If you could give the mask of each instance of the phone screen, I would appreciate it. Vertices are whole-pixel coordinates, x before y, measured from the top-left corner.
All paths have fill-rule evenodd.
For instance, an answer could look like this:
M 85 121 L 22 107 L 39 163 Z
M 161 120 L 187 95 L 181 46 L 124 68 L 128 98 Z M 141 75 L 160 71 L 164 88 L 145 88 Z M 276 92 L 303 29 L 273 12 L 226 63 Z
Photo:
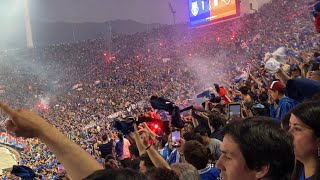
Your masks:
M 241 118 L 241 104 L 229 104 L 229 115 L 230 119 L 237 119 Z
M 181 146 L 181 142 L 179 141 L 181 140 L 180 133 L 181 135 L 180 131 L 173 131 L 172 134 L 172 146 L 175 147 L 180 147 Z

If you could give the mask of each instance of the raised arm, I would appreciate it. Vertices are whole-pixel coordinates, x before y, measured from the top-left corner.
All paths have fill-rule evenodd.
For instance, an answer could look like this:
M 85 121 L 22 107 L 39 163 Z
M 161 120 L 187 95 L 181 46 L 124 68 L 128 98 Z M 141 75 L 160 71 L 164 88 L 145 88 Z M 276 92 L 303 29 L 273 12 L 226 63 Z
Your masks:
M 280 68 L 278 72 L 276 74 L 277 76 L 284 85 L 286 85 L 288 80 L 290 80 L 290 77 Z
M 155 140 L 157 136 L 157 134 L 150 129 L 148 125 L 144 122 L 143 124 L 142 122 L 142 125 L 148 132 L 150 136 L 153 140 Z
M 251 77 L 251 78 L 258 86 L 258 87 L 262 87 L 263 84 L 257 79 L 253 76 L 250 74 L 249 73 L 249 77 Z M 259 88 L 259 89 L 260 89 L 261 88 Z
M 71 141 L 65 136 L 56 128 L 47 122 L 42 118 L 35 113 L 24 109 L 15 111 L 10 108 L 2 103 L 0 103 L 0 108 L 12 117 L 12 120 L 7 120 L 7 130 L 8 130 L 14 133 L 19 137 L 34 138 L 38 138 L 48 146 L 58 159 L 64 166 L 66 170 L 72 179 L 82 179 L 88 176 L 94 172 L 103 168 L 99 163 L 84 150 L 79 146 L 75 143 Z
M 200 124 L 199 123 L 191 114 L 191 119 L 194 127 L 196 127 Z M 194 111 L 192 110 L 191 110 L 192 112 Z
M 140 156 L 145 153 L 145 148 L 141 139 L 138 133 L 138 128 L 136 124 L 134 124 L 134 137 L 137 147 L 139 151 L 139 154 Z

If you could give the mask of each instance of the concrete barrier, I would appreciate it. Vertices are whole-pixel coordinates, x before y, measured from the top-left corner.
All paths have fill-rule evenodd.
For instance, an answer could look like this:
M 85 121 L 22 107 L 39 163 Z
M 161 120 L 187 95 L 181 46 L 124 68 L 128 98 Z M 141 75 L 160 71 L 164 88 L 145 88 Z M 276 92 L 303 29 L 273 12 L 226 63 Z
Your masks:
M 19 151 L 18 151 L 11 147 L 6 145 L 0 144 L 0 174 L 2 174 L 4 170 L 12 167 L 13 165 L 20 164 L 20 155 Z

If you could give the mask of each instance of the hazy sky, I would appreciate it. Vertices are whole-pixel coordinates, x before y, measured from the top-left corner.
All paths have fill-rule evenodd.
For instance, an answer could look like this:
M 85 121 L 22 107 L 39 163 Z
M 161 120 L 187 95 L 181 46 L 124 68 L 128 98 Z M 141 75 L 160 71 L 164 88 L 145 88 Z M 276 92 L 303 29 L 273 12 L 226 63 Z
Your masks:
M 168 4 L 168 0 L 30 0 L 30 12 L 32 19 L 35 19 L 43 21 L 51 21 L 80 22 L 87 21 L 104 22 L 102 21 L 121 19 L 123 20 L 130 19 L 145 23 L 173 23 L 172 16 Z M 176 16 L 177 22 L 186 22 L 188 18 L 187 8 L 188 9 L 188 0 L 170 0 L 174 8 L 177 12 Z

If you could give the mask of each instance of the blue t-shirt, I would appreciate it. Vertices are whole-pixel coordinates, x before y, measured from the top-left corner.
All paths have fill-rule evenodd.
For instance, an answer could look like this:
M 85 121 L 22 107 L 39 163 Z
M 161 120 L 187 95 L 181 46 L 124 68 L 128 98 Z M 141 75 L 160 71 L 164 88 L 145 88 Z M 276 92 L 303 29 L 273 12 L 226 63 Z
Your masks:
M 119 157 L 121 157 L 123 154 L 123 143 L 120 141 L 119 140 L 116 144 L 115 151 L 116 151 L 116 155 Z
M 201 179 L 202 180 L 216 180 L 220 179 L 220 171 L 214 167 L 210 166 L 212 165 L 207 165 L 207 167 L 203 169 L 199 170 L 198 171 L 200 175 Z
M 307 178 L 305 178 L 304 169 L 303 169 L 301 173 L 300 180 L 312 180 L 312 176 Z
M 271 117 L 276 120 L 280 122 L 281 118 L 288 112 L 296 105 L 297 105 L 297 102 L 287 97 L 285 97 L 279 100 L 279 104 L 276 110 L 273 104 L 270 105 L 270 117 Z
M 158 151 L 165 160 L 167 160 L 170 153 L 170 150 L 168 146 L 165 146 L 163 149 L 159 150 Z
M 168 160 L 166 160 L 169 165 L 173 165 L 171 164 L 182 162 L 182 159 L 177 149 L 174 149 L 170 154 L 167 159 Z

